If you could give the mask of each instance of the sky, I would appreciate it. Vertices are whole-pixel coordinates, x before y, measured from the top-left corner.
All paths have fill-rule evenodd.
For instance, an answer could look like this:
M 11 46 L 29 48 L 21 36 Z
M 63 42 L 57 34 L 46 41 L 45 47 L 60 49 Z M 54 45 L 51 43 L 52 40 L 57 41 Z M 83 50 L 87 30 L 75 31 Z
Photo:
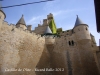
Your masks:
M 18 7 L 6 8 L 3 9 L 6 15 L 6 17 L 5 21 L 7 21 L 10 25 L 10 23 L 15 24 L 16 24 L 21 17 L 23 13 L 25 21 L 27 25 L 32 25 L 32 29 L 34 30 L 34 28 L 38 26 L 39 23 L 43 21 L 43 19 L 46 19 L 48 14 L 51 13 L 54 15 L 54 18 L 57 28 L 63 28 L 63 30 L 68 30 L 73 28 L 75 24 L 76 19 L 77 15 L 76 17 L 77 14 L 81 20 L 90 27 L 89 28 L 90 33 L 92 33 L 95 37 L 96 42 L 99 47 L 99 43 L 100 35 L 98 32 L 97 34 L 96 27 L 95 11 L 94 6 L 94 0 L 53 0 L 55 1 L 51 1 L 43 3 L 27 5 Z M 6 0 L 2 1 L 2 7 L 13 5 L 26 3 L 35 2 L 41 1 L 39 0 Z

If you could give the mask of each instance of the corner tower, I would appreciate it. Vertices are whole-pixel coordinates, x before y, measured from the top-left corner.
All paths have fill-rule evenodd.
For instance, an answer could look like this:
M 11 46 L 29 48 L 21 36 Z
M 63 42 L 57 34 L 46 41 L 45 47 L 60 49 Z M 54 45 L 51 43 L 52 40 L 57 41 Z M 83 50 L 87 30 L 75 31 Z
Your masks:
M 75 36 L 77 43 L 76 41 L 77 44 L 76 45 L 78 49 L 79 56 L 79 60 L 80 58 L 81 60 L 77 62 L 79 62 L 81 67 L 80 70 L 80 71 L 81 75 L 100 75 L 99 72 L 99 68 L 97 66 L 96 60 L 94 56 L 91 44 L 91 37 L 88 27 L 88 25 L 81 21 L 78 16 L 77 16 L 74 28 L 73 29 L 73 33 Z M 73 70 L 73 74 L 74 73 L 77 71 L 78 73 L 79 70 L 75 70 L 77 69 Z M 80 75 L 80 74 L 76 74 L 79 75 Z
M 23 14 L 22 16 L 18 22 L 17 21 L 16 27 L 20 27 L 24 29 L 24 30 L 27 29 L 26 25 Z
M 73 32 L 75 35 L 77 39 L 77 41 L 80 41 L 86 39 L 91 40 L 90 33 L 88 27 L 88 25 L 81 21 L 79 17 L 78 18 L 78 14 L 77 16 L 74 28 L 73 27 Z

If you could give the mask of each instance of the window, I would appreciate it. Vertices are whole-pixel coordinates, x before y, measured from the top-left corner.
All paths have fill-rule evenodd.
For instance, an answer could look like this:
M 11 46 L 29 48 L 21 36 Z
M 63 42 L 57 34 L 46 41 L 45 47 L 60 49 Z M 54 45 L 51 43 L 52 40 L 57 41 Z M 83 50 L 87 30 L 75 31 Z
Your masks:
M 75 44 L 73 40 L 71 41 L 69 41 L 69 46 L 74 46 L 74 44 Z
M 71 42 L 69 40 L 69 44 L 71 47 Z
M 93 48 L 93 45 L 92 46 Z
M 87 31 L 87 28 L 86 29 Z
M 74 41 L 72 39 L 71 44 L 72 42 L 72 46 L 74 46 Z
M 79 29 L 78 29 L 79 31 L 81 30 Z

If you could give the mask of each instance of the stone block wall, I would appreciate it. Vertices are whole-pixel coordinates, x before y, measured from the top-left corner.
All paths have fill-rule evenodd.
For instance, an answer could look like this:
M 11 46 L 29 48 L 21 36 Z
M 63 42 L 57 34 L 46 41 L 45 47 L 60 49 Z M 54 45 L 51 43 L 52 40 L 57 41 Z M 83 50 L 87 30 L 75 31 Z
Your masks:
M 4 22 L 4 23 L 1 28 L 0 33 L 0 75 L 24 75 L 22 74 L 27 75 L 36 75 L 35 72 L 35 68 L 40 59 L 41 56 L 43 51 L 45 50 L 45 38 L 41 37 L 40 39 L 40 36 L 32 33 L 27 32 L 29 31 L 24 31 L 23 29 L 17 28 L 13 28 L 13 26 L 11 25 L 9 25 Z M 16 71 L 11 71 L 11 69 L 14 70 Z
M 55 38 L 45 37 L 41 37 L 40 35 L 36 35 L 36 33 L 32 32 L 31 34 L 28 30 L 24 30 L 21 28 L 16 28 L 13 24 L 9 25 L 8 24 L 7 22 L 3 22 L 3 25 L 1 26 L 0 33 L 0 75 L 46 75 L 44 74 L 51 75 L 99 75 L 97 61 L 95 60 L 96 56 L 93 51 L 96 49 L 97 51 L 97 48 L 92 48 L 91 44 L 91 40 L 86 40 L 86 39 L 78 41 L 76 37 L 75 34 L 69 35 L 63 34 L 65 35 L 60 37 Z M 37 68 L 41 69 L 46 68 L 44 69 L 49 68 L 54 69 L 54 71 L 43 71 L 39 72 L 34 70 Z M 97 58 L 100 66 L 99 57 L 99 52 L 95 54 L 97 54 Z M 74 41 L 74 45 L 71 44 L 70 46 L 69 41 L 72 43 L 72 40 Z M 12 69 L 17 71 L 11 71 L 10 73 L 9 68 L 10 70 Z M 41 32 L 42 28 L 41 30 L 38 32 Z

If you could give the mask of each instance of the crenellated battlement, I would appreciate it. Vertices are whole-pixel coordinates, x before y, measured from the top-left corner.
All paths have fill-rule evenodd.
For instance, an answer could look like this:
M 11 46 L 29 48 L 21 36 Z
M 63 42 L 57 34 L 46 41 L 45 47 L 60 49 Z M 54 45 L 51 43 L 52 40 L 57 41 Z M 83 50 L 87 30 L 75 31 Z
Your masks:
M 9 25 L 7 21 L 3 21 L 2 24 L 5 25 Z
M 2 27 L 4 25 L 8 27 L 11 29 L 11 31 L 15 31 L 15 32 L 18 31 L 18 33 L 22 33 L 23 34 L 24 33 L 24 34 L 28 34 L 37 37 L 39 40 L 41 38 L 45 39 L 45 41 L 50 43 L 50 41 L 53 43 L 55 42 L 55 40 L 62 40 L 65 39 L 65 40 L 70 38 L 71 39 L 77 40 L 75 39 L 77 37 L 75 36 L 77 34 L 77 32 L 81 32 L 81 30 L 79 31 L 79 29 L 76 29 L 76 30 L 78 30 L 78 31 L 75 31 L 75 29 L 73 30 L 73 29 L 69 29 L 70 30 L 62 31 L 62 32 L 60 32 L 60 34 L 59 33 L 60 37 L 49 35 L 48 36 L 41 36 L 41 34 L 43 34 L 44 30 L 46 29 L 47 24 L 44 23 L 47 23 L 49 19 L 49 20 L 53 18 L 53 14 L 49 14 L 49 15 L 47 15 L 47 19 L 43 19 L 43 24 L 42 25 L 41 24 L 38 24 L 38 26 L 37 27 L 35 27 L 35 30 L 31 30 L 32 27 L 32 25 L 28 25 L 26 26 L 27 29 L 23 29 L 23 27 L 20 26 L 18 27 L 15 24 L 13 24 L 12 23 L 9 25 L 7 21 L 4 21 L 2 22 Z M 44 24 L 45 24 L 45 25 Z M 41 32 L 41 33 L 40 32 Z M 40 34 L 39 34 L 40 33 Z M 79 38 L 80 38 L 80 37 Z

